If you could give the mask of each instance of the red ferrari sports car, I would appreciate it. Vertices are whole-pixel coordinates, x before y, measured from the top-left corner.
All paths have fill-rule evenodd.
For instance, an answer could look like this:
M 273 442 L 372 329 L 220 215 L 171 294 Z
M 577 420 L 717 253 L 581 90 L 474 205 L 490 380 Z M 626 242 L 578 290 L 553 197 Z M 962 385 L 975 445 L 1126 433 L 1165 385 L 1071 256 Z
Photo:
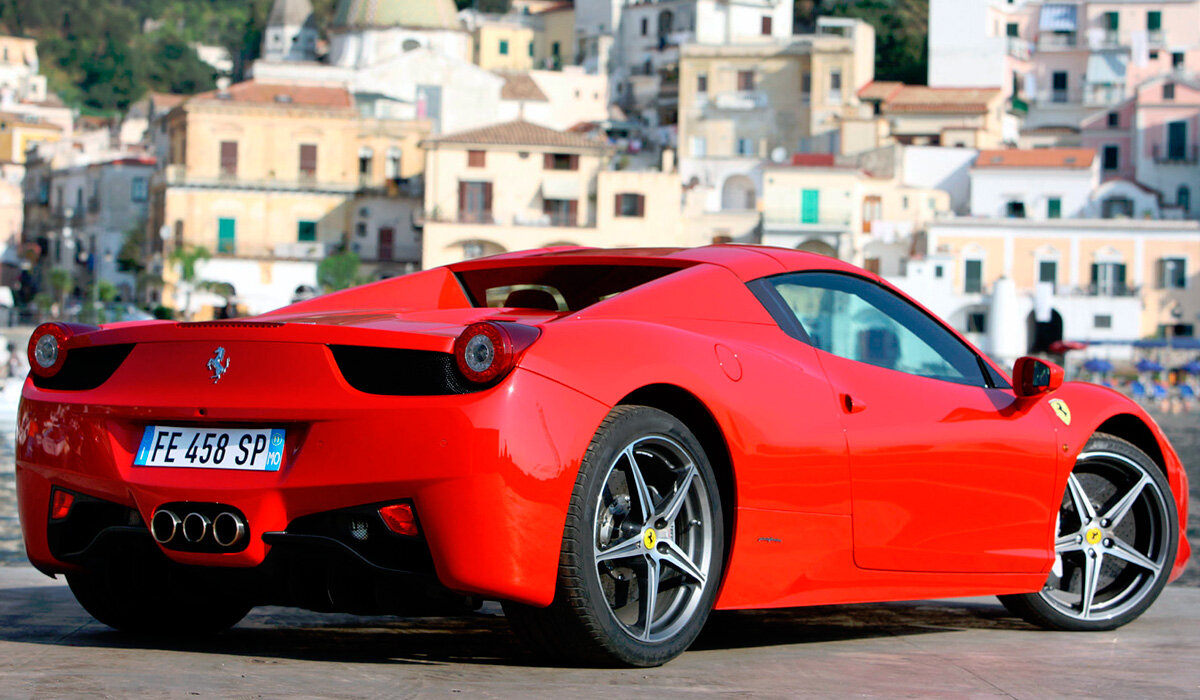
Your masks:
M 766 247 L 720 246 L 687 250 L 554 249 L 471 260 L 312 299 L 253 319 L 197 323 L 141 322 L 95 327 L 50 322 L 35 330 L 19 419 L 16 474 L 28 558 L 45 574 L 64 574 L 79 602 L 97 619 L 119 630 L 185 633 L 226 629 L 259 604 L 367 614 L 445 614 L 500 600 L 517 634 L 541 654 L 591 662 L 655 666 L 675 657 L 695 639 L 711 610 L 996 594 L 1013 613 L 1047 628 L 1109 630 L 1137 618 L 1184 567 L 1187 478 L 1178 457 L 1153 420 L 1135 403 L 1101 386 L 1064 382 L 1060 367 L 1023 357 L 1010 376 L 940 320 L 875 275 L 828 258 Z

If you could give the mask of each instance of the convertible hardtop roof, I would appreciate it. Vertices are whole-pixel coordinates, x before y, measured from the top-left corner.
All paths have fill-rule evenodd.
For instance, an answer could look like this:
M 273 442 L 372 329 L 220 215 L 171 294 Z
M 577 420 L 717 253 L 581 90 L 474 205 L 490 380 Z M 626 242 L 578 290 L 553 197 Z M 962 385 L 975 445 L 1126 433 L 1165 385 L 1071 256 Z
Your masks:
M 745 281 L 789 271 L 812 270 L 833 270 L 873 276 L 860 268 L 827 256 L 790 249 L 752 245 L 720 244 L 695 248 L 603 248 L 569 247 L 549 248 L 509 253 L 452 264 L 447 267 L 456 272 L 499 267 L 539 264 L 590 265 L 602 264 L 617 265 L 679 265 L 683 267 L 698 264 L 710 264 L 726 268 Z

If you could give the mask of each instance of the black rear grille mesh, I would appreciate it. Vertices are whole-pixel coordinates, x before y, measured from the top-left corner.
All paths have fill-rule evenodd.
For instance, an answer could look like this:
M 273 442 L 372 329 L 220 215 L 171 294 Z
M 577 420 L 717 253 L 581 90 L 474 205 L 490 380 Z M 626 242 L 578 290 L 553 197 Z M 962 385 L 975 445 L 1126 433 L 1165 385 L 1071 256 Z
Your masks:
M 335 360 L 343 376 L 352 387 L 364 393 L 395 396 L 424 396 L 462 394 L 480 390 L 481 386 L 473 385 L 462 377 L 455 366 L 453 355 L 443 352 L 373 347 L 329 345 Z
M 51 377 L 43 377 L 33 374 L 33 383 L 37 388 L 55 390 L 72 390 L 81 391 L 95 389 L 108 380 L 132 351 L 134 344 L 109 345 L 77 348 L 68 350 L 64 364 L 58 373 Z

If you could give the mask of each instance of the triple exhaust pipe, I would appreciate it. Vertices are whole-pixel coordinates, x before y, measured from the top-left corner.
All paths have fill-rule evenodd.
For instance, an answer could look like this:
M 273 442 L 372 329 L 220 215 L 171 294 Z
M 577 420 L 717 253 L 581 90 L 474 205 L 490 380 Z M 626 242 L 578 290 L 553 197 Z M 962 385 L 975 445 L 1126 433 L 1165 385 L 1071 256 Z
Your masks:
M 224 511 L 211 518 L 198 512 L 191 512 L 181 517 L 171 510 L 158 509 L 151 518 L 150 530 L 155 540 L 165 546 L 180 537 L 189 544 L 198 545 L 205 543 L 209 538 L 220 547 L 229 548 L 236 546 L 246 537 L 247 527 L 243 517 L 230 511 Z

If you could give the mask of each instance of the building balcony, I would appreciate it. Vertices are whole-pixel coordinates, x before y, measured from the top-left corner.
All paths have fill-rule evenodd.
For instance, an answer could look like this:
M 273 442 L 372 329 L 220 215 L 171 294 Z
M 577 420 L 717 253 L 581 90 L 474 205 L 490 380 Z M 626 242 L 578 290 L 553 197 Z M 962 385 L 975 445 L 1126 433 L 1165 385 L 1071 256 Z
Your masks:
M 765 92 L 757 91 L 737 91 L 716 94 L 709 101 L 709 106 L 717 110 L 728 111 L 748 111 L 764 109 L 768 106 L 769 98 Z
M 284 191 L 352 194 L 359 190 L 358 178 L 350 181 L 324 181 L 298 173 L 296 179 L 269 178 L 265 179 L 250 178 L 228 173 L 221 173 L 216 176 L 200 176 L 188 173 L 184 165 L 171 165 L 164 169 L 156 178 L 156 183 L 161 186 L 203 189 L 228 189 L 262 191 Z
M 811 212 L 803 212 L 799 207 L 785 207 L 781 208 L 769 208 L 764 212 L 763 219 L 765 226 L 779 230 L 809 231 L 834 230 L 838 231 L 849 230 L 853 223 L 853 215 L 848 211 L 820 211 L 815 215 Z
M 1037 47 L 1039 51 L 1054 51 L 1073 50 L 1077 48 L 1078 44 L 1078 40 L 1077 33 L 1073 32 L 1043 32 L 1038 36 Z
M 275 258 L 303 260 L 323 260 L 331 251 L 331 246 L 325 242 L 296 242 L 275 244 L 273 251 Z
M 1121 48 L 1121 44 L 1119 31 L 1115 30 L 1105 30 L 1102 32 L 1098 32 L 1093 36 L 1089 37 L 1089 47 L 1093 50 L 1108 50 Z
M 1166 40 L 1165 33 L 1161 30 L 1152 30 L 1148 32 L 1148 41 L 1151 48 L 1160 48 L 1166 45 Z
M 1154 145 L 1152 149 L 1152 156 L 1155 163 L 1161 165 L 1174 165 L 1193 166 L 1200 162 L 1200 145 L 1194 144 L 1189 148 L 1185 147 L 1172 149 L 1165 148 L 1161 145 Z
M 1116 104 L 1125 98 L 1125 84 L 1099 83 L 1087 83 L 1084 89 L 1084 104 L 1088 106 L 1106 106 Z
M 1032 51 L 1031 41 L 1018 37 L 1007 37 L 1007 52 L 1010 57 L 1027 62 L 1031 57 Z
M 1066 297 L 1098 297 L 1121 298 L 1140 297 L 1142 288 L 1118 283 L 1109 284 L 1089 284 L 1070 289 L 1059 289 L 1057 296 Z
M 584 222 L 579 221 L 562 214 L 498 215 L 491 211 L 469 211 L 443 212 L 436 208 L 431 215 L 422 215 L 421 220 L 422 226 L 429 224 L 455 224 L 494 227 L 549 228 L 586 228 L 595 226 L 595 222 L 591 220 Z

